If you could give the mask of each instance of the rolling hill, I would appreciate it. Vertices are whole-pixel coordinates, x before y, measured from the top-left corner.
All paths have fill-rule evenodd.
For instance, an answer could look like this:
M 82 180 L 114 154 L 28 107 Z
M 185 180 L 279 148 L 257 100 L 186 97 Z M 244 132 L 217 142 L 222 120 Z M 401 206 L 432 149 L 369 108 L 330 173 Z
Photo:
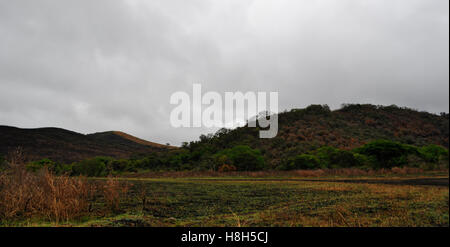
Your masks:
M 311 151 L 323 146 L 329 146 L 349 150 L 374 140 L 383 139 L 419 146 L 434 144 L 449 148 L 449 113 L 443 113 L 439 115 L 403 107 L 392 106 L 381 106 L 366 104 L 346 104 L 340 109 L 331 111 L 326 105 L 312 105 L 303 109 L 295 109 L 279 113 L 279 129 L 278 134 L 275 138 L 267 139 L 259 139 L 259 128 L 242 127 L 231 130 L 223 129 L 214 134 L 202 136 L 198 142 L 191 142 L 189 145 L 191 152 L 207 152 L 214 153 L 225 148 L 230 148 L 237 145 L 246 145 L 261 150 L 271 167 L 276 167 L 283 158 Z
M 51 160 L 68 163 L 85 159 L 97 156 L 108 156 L 116 158 L 127 158 L 134 154 L 143 154 L 176 148 L 143 140 L 122 132 L 114 131 L 104 132 L 85 135 L 71 131 L 59 128 L 47 128 L 25 129 L 7 126 L 0 126 L 0 155 L 5 156 L 10 152 L 20 147 L 26 160 L 38 160 L 44 158 L 50 158 Z
M 202 135 L 198 141 L 184 145 L 198 159 L 205 154 L 213 154 L 227 148 L 231 148 L 237 145 L 247 145 L 261 151 L 270 168 L 276 167 L 284 158 L 311 151 L 323 146 L 329 146 L 349 150 L 360 146 L 373 140 L 384 139 L 420 146 L 435 144 L 449 148 L 449 113 L 443 113 L 439 115 L 396 106 L 380 106 L 365 104 L 352 104 L 333 111 L 324 105 L 312 105 L 303 109 L 295 109 L 279 113 L 279 129 L 278 134 L 275 138 L 267 139 L 259 139 L 259 128 L 242 127 L 234 129 L 222 129 L 214 134 Z M 126 158 L 134 155 L 165 151 L 177 148 L 143 140 L 120 131 L 110 131 L 85 135 L 64 129 L 54 128 L 23 129 L 6 126 L 0 126 L 0 156 L 4 156 L 11 150 L 21 147 L 27 160 L 36 160 L 47 158 L 61 162 L 73 162 L 97 156 L 107 156 L 117 158 Z

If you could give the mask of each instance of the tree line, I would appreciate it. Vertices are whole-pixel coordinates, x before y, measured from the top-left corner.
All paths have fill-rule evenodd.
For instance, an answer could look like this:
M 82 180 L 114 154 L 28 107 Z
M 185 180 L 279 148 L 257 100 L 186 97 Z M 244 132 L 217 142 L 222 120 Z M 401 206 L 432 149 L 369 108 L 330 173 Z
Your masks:
M 31 162 L 25 166 L 31 171 L 38 171 L 45 167 L 56 174 L 81 175 L 96 177 L 106 176 L 110 174 L 133 173 L 148 171 L 201 171 L 210 170 L 223 172 L 234 171 L 285 170 L 329 169 L 344 168 L 378 169 L 409 166 L 429 169 L 448 168 L 449 162 L 449 150 L 439 145 L 429 145 L 420 147 L 387 140 L 373 141 L 351 150 L 346 150 L 328 146 L 323 146 L 310 152 L 297 154 L 283 159 L 276 168 L 269 167 L 262 152 L 247 145 L 237 145 L 231 148 L 214 151 L 203 145 L 201 149 L 195 148 L 189 144 L 185 144 L 181 149 L 163 153 L 153 153 L 145 155 L 137 155 L 128 159 L 116 159 L 109 157 L 97 157 L 69 164 L 60 163 L 47 159 Z M 7 163 L 4 157 L 0 157 L 0 169 L 5 168 Z

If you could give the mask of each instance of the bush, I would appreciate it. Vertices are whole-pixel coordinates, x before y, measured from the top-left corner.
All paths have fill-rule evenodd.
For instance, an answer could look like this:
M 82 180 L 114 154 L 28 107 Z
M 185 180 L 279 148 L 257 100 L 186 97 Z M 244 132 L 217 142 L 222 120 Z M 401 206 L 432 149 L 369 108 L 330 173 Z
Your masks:
M 438 164 L 445 162 L 446 162 L 448 166 L 449 155 L 449 151 L 443 147 L 436 145 L 429 145 L 419 148 L 419 151 L 420 157 L 421 157 L 427 162 Z
M 319 168 L 319 164 L 320 164 L 319 160 L 316 156 L 308 154 L 301 154 L 289 159 L 285 163 L 281 168 L 283 170 L 304 170 L 315 169 Z
M 110 176 L 109 175 L 106 181 L 101 188 L 101 191 L 105 201 L 106 205 L 111 211 L 116 213 L 119 212 L 121 199 L 125 196 L 130 188 L 130 185 L 122 182 L 117 179 L 117 178 Z
M 314 151 L 313 154 L 319 159 L 320 167 L 323 168 L 342 168 L 357 167 L 365 165 L 368 163 L 368 159 L 363 155 L 351 152 L 346 150 L 341 150 L 333 147 L 325 146 Z
M 331 154 L 337 151 L 338 151 L 338 149 L 333 147 L 328 146 L 324 146 L 314 151 L 313 154 L 318 158 L 319 162 L 321 168 L 330 168 L 331 166 Z
M 219 172 L 222 166 L 228 166 L 228 165 L 233 163 L 233 161 L 226 155 L 222 152 L 221 152 L 212 156 L 213 162 L 213 168 L 215 171 L 218 166 L 219 170 L 218 168 Z M 235 169 L 237 168 L 235 167 L 234 167 Z
M 220 166 L 218 170 L 220 172 L 230 172 L 235 171 L 237 170 L 235 166 L 233 165 L 224 164 Z
M 126 171 L 133 170 L 131 166 L 131 162 L 129 160 L 121 159 L 119 160 L 114 160 L 109 163 L 109 167 L 107 167 L 111 169 L 115 172 L 122 172 Z
M 125 197 L 128 191 L 130 186 L 111 177 L 101 186 L 97 186 L 97 183 L 89 182 L 85 177 L 70 177 L 66 175 L 56 176 L 45 166 L 36 172 L 30 172 L 24 163 L 14 162 L 21 159 L 13 157 L 8 163 L 8 168 L 4 171 L 0 172 L 0 225 L 10 220 L 40 218 L 56 222 L 66 221 L 83 217 L 89 215 L 92 211 L 92 203 L 98 192 L 101 192 L 105 201 L 105 205 L 112 210 L 118 211 L 119 205 L 121 198 Z
M 32 173 L 26 170 L 24 166 L 14 164 L 13 168 L 0 174 L 0 219 L 9 219 L 17 217 L 29 217 L 38 216 L 58 222 L 81 217 L 88 213 L 90 204 L 91 197 L 95 190 L 84 178 L 73 178 L 66 176 L 54 176 L 51 172 L 44 168 L 39 173 Z
M 26 169 L 33 172 L 37 172 L 44 168 L 48 169 L 51 172 L 58 175 L 65 174 L 69 174 L 73 171 L 71 165 L 59 163 L 53 161 L 49 159 L 42 159 L 42 160 L 31 162 L 26 165 Z
M 36 172 L 40 170 L 45 167 L 50 167 L 54 164 L 53 163 L 50 159 L 41 159 L 43 160 L 28 163 L 26 166 L 26 169 L 29 171 Z
M 377 140 L 364 145 L 361 147 L 354 150 L 356 152 L 360 154 L 366 155 L 373 158 L 375 168 L 391 168 L 396 166 L 400 167 L 407 164 L 407 157 L 408 155 L 417 153 L 417 149 L 413 146 L 386 140 Z
M 243 145 L 239 145 L 234 147 L 230 149 L 226 149 L 218 153 L 216 157 L 227 157 L 231 161 L 231 165 L 235 166 L 237 170 L 242 171 L 248 171 L 261 170 L 265 168 L 265 164 L 264 159 L 260 151 L 256 149 L 253 149 L 248 146 Z
M 367 169 L 371 167 L 374 162 L 371 158 L 365 155 L 357 153 L 353 153 L 354 155 L 354 157 L 357 161 L 359 167 L 362 168 Z
M 331 168 L 345 168 L 356 167 L 361 165 L 358 160 L 352 152 L 345 150 L 339 150 L 337 151 L 332 153 L 330 157 Z
M 100 177 L 108 175 L 108 172 L 107 167 L 108 163 L 112 161 L 112 159 L 103 157 L 98 157 L 91 159 L 82 161 L 78 163 L 75 163 L 72 168 L 72 174 L 75 175 L 83 175 L 91 177 Z
M 137 161 L 136 167 L 140 169 L 153 170 L 157 169 L 163 165 L 163 163 L 160 158 L 153 154 L 147 157 L 146 157 L 138 162 Z

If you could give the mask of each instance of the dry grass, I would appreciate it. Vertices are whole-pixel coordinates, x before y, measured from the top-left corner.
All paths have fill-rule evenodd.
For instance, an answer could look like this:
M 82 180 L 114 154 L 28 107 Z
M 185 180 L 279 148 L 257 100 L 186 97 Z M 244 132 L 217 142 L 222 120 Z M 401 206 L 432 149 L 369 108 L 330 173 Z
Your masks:
M 36 173 L 27 171 L 21 158 L 21 153 L 17 152 L 10 158 L 9 167 L 10 168 L 0 174 L 0 222 L 21 220 L 34 218 L 47 220 L 56 223 L 80 218 L 93 212 L 93 204 L 97 195 L 102 195 L 107 208 L 114 212 L 119 211 L 121 199 L 128 193 L 129 185 L 125 182 L 120 182 L 116 178 L 110 177 L 103 183 L 94 183 L 90 182 L 84 177 L 70 177 L 66 175 L 57 176 L 53 174 L 45 168 Z
M 129 183 L 119 181 L 116 177 L 108 176 L 108 177 L 105 183 L 103 184 L 102 189 L 102 193 L 105 200 L 105 202 L 108 208 L 113 212 L 118 212 L 120 208 L 120 202 L 123 197 L 125 197 L 131 185 L 127 184 Z
M 83 177 L 75 178 L 71 178 L 67 176 L 56 176 L 45 169 L 36 174 L 28 172 L 22 166 L 17 166 L 0 175 L 0 214 L 2 219 L 10 219 L 18 217 L 28 218 L 36 216 L 45 218 L 56 222 L 65 221 L 79 217 L 90 211 L 90 200 L 94 190 L 92 186 Z

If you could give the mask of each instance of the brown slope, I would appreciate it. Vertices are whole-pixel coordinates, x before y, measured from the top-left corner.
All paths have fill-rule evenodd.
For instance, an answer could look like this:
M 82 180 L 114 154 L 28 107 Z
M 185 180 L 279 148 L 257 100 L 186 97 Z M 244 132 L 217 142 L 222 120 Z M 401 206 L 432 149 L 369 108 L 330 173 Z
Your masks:
M 97 156 L 107 156 L 117 158 L 126 158 L 136 154 L 156 152 L 164 151 L 170 148 L 160 144 L 149 145 L 144 143 L 144 139 L 138 142 L 134 141 L 139 138 L 133 138 L 128 134 L 126 139 L 123 135 L 119 135 L 112 132 L 106 132 L 86 135 L 58 128 L 23 129 L 14 127 L 4 126 L 0 126 L 0 156 L 5 156 L 10 152 L 19 147 L 23 150 L 25 160 L 38 160 L 44 158 L 49 158 L 56 161 L 69 163 Z
M 113 133 L 117 135 L 133 142 L 141 144 L 146 146 L 162 148 L 168 148 L 172 149 L 177 148 L 173 146 L 165 145 L 141 139 L 123 132 L 119 131 L 113 131 Z

